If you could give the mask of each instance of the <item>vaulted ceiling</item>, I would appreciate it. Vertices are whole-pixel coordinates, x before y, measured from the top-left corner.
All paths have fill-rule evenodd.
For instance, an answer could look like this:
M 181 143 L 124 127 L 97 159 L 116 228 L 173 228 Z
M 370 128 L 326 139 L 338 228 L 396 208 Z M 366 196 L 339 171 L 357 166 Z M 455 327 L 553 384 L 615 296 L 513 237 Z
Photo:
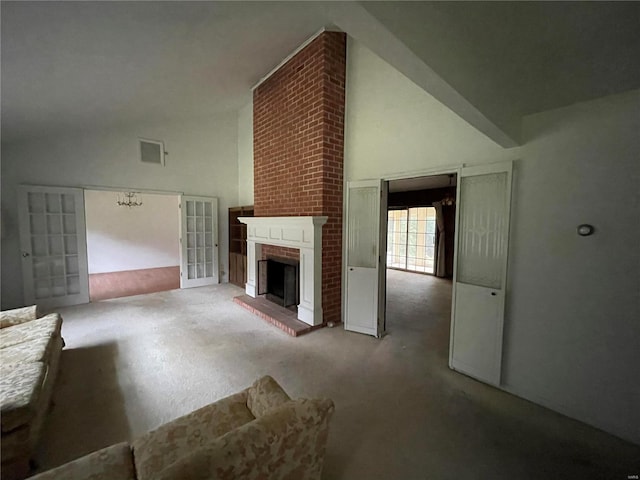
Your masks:
M 504 146 L 516 145 L 521 116 L 640 87 L 640 2 L 195 2 L 1 2 L 2 140 L 6 142 L 67 129 L 97 127 L 113 124 L 205 118 L 242 107 L 250 100 L 251 87 L 304 41 L 323 27 L 342 28 L 476 127 Z

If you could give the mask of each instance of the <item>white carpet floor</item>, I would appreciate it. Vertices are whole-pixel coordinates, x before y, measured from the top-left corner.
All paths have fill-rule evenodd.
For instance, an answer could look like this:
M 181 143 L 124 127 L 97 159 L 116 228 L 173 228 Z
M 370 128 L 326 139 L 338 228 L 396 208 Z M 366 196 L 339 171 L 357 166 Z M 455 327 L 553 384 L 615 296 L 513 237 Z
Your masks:
M 382 340 L 344 331 L 341 324 L 294 339 L 233 303 L 231 298 L 244 292 L 231 284 L 114 299 L 60 310 L 64 318 L 63 333 L 66 343 L 54 396 L 55 405 L 48 418 L 36 459 L 42 471 L 118 441 L 128 440 L 181 415 L 246 387 L 259 377 L 270 373 L 293 397 L 332 397 L 337 407 L 331 426 L 324 478 L 337 479 L 623 479 L 640 472 L 640 448 L 595 429 L 451 371 L 447 368 L 451 282 L 428 276 L 389 271 L 388 334 Z

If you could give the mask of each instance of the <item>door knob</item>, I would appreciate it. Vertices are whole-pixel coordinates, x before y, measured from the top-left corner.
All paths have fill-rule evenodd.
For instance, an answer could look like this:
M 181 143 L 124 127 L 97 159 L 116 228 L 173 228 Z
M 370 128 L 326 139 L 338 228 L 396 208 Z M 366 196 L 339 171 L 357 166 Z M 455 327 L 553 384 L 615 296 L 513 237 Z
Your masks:
M 23 252 L 22 255 L 22 257 L 26 257 L 25 258 L 31 255 L 27 252 Z
M 497 295 L 496 292 L 491 292 L 492 297 L 493 296 L 496 296 Z

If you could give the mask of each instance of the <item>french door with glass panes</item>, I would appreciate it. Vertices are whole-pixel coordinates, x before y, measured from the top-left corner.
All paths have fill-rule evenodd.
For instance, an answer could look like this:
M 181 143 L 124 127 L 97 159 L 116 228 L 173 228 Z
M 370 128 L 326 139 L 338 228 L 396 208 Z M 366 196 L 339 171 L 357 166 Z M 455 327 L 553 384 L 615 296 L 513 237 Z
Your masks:
M 219 279 L 218 270 L 218 249 L 217 198 L 181 196 L 181 215 L 182 219 L 181 240 L 181 288 L 196 287 L 218 283 Z
M 48 308 L 85 303 L 89 303 L 89 297 L 84 200 L 83 189 L 36 186 L 21 186 L 19 190 L 19 221 L 23 277 L 24 297 L 25 304 L 37 304 L 43 308 Z
M 392 268 L 433 274 L 435 267 L 435 246 L 436 216 L 434 207 L 414 207 L 408 208 L 388 210 L 387 245 L 387 267 Z

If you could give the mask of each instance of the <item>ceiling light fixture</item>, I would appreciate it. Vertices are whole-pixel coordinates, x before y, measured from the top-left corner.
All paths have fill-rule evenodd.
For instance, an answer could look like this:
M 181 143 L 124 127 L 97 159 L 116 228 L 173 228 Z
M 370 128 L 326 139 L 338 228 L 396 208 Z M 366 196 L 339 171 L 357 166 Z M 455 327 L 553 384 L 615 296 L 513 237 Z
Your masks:
M 130 208 L 133 207 L 142 206 L 142 202 L 138 200 L 136 192 L 124 192 L 122 201 L 119 193 L 117 199 L 117 205 L 121 206 L 125 206 Z

